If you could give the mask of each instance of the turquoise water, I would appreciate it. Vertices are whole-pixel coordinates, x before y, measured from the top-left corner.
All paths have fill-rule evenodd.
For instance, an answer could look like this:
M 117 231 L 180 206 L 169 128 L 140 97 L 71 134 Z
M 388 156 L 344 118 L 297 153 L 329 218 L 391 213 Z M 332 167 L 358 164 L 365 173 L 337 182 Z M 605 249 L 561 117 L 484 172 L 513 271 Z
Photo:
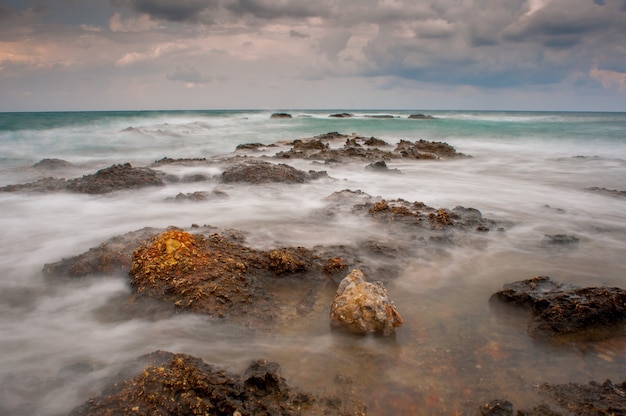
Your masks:
M 434 414 L 470 414 L 472 403 L 505 397 L 522 407 L 540 401 L 532 386 L 544 382 L 621 381 L 626 373 L 626 342 L 622 339 L 590 345 L 544 346 L 528 338 L 523 325 L 516 326 L 492 313 L 486 300 L 505 283 L 542 274 L 577 284 L 626 286 L 626 198 L 588 190 L 592 187 L 626 191 L 626 113 L 415 111 L 435 116 L 435 120 L 409 120 L 410 111 L 349 111 L 356 117 L 341 119 L 327 117 L 347 110 L 288 111 L 293 119 L 270 119 L 271 111 L 207 111 L 0 113 L 0 186 L 37 180 L 46 177 L 79 177 L 118 162 L 142 166 L 164 157 L 209 158 L 207 165 L 162 167 L 165 172 L 180 177 L 203 174 L 208 181 L 171 183 L 164 187 L 100 195 L 0 193 L 0 372 L 0 414 L 61 415 L 99 392 L 108 381 L 137 356 L 159 349 L 194 354 L 215 365 L 241 372 L 250 360 L 261 356 L 280 362 L 289 383 L 316 392 L 326 392 L 336 372 L 351 376 L 373 415 Z M 332 221 L 319 221 L 325 197 L 343 189 L 361 190 L 374 196 L 423 202 L 434 207 L 452 208 L 458 205 L 479 209 L 484 216 L 510 224 L 504 232 L 467 237 L 467 244 L 416 252 L 414 258 L 404 260 L 398 276 L 369 276 L 384 281 L 405 322 L 392 342 L 338 336 L 329 332 L 326 309 L 310 319 L 281 328 L 278 334 L 249 334 L 190 316 L 154 320 L 112 318 L 110 310 L 116 299 L 130 295 L 127 277 L 114 275 L 68 282 L 49 282 L 41 274 L 41 265 L 84 252 L 111 237 L 148 226 L 159 227 L 205 224 L 242 230 L 249 244 L 259 248 L 351 244 L 370 238 L 392 241 L 400 237 L 363 219 L 338 214 Z M 364 170 L 363 163 L 329 164 L 300 160 L 286 161 L 301 170 L 326 170 L 332 179 L 293 186 L 277 185 L 255 186 L 221 184 L 222 157 L 231 155 L 238 143 L 290 141 L 333 131 L 379 137 L 393 144 L 402 139 L 445 141 L 472 158 L 435 161 L 389 161 L 389 167 L 401 170 L 403 175 L 383 175 Z M 176 194 L 217 189 L 229 194 L 227 199 L 185 204 L 171 203 Z M 546 234 L 569 234 L 581 239 L 577 247 L 549 250 L 542 243 Z M 45 157 L 63 159 L 72 165 L 45 171 L 32 166 Z M 371 118 L 367 115 L 393 115 L 391 119 Z M 273 155 L 269 150 L 248 157 Z

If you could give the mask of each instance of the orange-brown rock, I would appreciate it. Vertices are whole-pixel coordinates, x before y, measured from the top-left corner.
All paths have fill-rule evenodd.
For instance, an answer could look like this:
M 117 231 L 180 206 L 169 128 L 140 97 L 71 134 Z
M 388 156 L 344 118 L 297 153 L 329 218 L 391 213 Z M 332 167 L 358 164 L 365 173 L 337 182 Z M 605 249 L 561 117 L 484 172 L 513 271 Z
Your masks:
M 240 244 L 228 240 L 217 234 L 212 234 L 208 238 L 201 235 L 193 235 L 184 231 L 173 229 L 157 235 L 135 250 L 130 271 L 131 283 L 140 295 L 146 295 L 163 299 L 173 303 L 179 308 L 221 317 L 227 314 L 246 314 L 253 311 L 247 307 L 264 308 L 271 316 L 274 303 L 268 293 L 249 274 L 249 268 L 267 268 L 265 257 L 262 253 Z
M 358 334 L 376 333 L 388 336 L 394 333 L 396 328 L 402 325 L 403 319 L 390 299 L 382 282 L 367 282 L 363 273 L 359 270 L 355 269 L 341 281 L 331 306 L 330 318 L 332 326 L 346 329 L 351 332 Z

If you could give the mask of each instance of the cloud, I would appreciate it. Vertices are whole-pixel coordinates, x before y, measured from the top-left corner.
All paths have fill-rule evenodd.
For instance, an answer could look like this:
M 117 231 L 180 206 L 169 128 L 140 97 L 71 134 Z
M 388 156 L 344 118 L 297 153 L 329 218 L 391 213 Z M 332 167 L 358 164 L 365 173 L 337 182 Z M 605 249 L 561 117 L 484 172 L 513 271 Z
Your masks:
M 289 36 L 292 38 L 299 38 L 303 39 L 305 38 L 309 38 L 309 35 L 304 33 L 302 33 L 292 29 L 292 30 L 289 31 Z
M 158 28 L 159 24 L 150 18 L 148 14 L 143 14 L 138 17 L 123 19 L 120 13 L 116 13 L 109 19 L 109 29 L 114 32 L 139 32 L 146 31 Z
M 622 72 L 607 70 L 598 69 L 597 65 L 590 70 L 589 75 L 591 78 L 601 83 L 602 86 L 606 89 L 616 89 L 621 92 L 626 92 L 626 72 Z
M 313 2 L 309 0 L 230 0 L 225 2 L 225 8 L 238 15 L 244 15 L 248 14 L 261 19 L 294 18 L 325 17 L 329 15 L 331 6 L 330 0 L 320 0 Z
M 338 63 L 338 54 L 346 48 L 350 39 L 352 35 L 350 31 L 343 29 L 345 30 L 338 30 L 332 32 L 320 39 L 319 44 L 319 48 L 326 56 L 329 61 L 334 63 Z
M 200 86 L 204 86 L 212 81 L 212 77 L 207 75 L 203 74 L 194 67 L 190 66 L 183 67 L 177 67 L 175 71 L 166 75 L 166 78 L 171 81 L 177 81 L 184 82 L 188 88 L 192 88 Z
M 179 0 L 175 1 L 167 0 L 111 0 L 115 6 L 123 6 L 131 9 L 139 13 L 145 14 L 156 20 L 163 20 L 175 22 L 197 22 L 203 20 L 203 14 L 208 10 L 215 7 L 218 3 L 214 0 Z

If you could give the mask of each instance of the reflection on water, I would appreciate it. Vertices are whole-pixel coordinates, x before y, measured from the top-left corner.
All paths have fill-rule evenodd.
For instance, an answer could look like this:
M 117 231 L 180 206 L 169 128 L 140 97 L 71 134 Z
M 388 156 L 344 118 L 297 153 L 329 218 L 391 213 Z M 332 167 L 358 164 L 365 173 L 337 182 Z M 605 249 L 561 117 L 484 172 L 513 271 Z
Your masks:
M 140 355 L 159 349 L 195 355 L 214 365 L 241 372 L 250 360 L 262 357 L 279 362 L 288 383 L 317 393 L 328 393 L 335 375 L 347 376 L 372 415 L 469 414 L 481 403 L 499 397 L 528 408 L 541 399 L 533 386 L 545 382 L 621 381 L 626 373 L 626 341 L 622 337 L 590 345 L 553 346 L 535 342 L 526 335 L 527 315 L 491 310 L 487 299 L 505 283 L 541 275 L 582 285 L 608 285 L 626 287 L 626 200 L 584 190 L 590 185 L 622 190 L 617 178 L 624 178 L 624 163 L 600 159 L 537 157 L 536 149 L 494 150 L 472 143 L 473 158 L 453 161 L 387 164 L 403 171 L 402 176 L 366 173 L 361 166 L 319 165 L 306 161 L 293 161 L 294 167 L 327 171 L 331 178 L 304 185 L 222 185 L 213 181 L 172 184 L 162 188 L 95 196 L 56 194 L 0 194 L 2 237 L 0 241 L 0 414 L 63 414 L 97 393 Z M 383 280 L 405 322 L 393 338 L 359 337 L 331 331 L 328 317 L 334 286 L 321 294 L 316 312 L 266 334 L 198 316 L 160 314 L 152 304 L 147 315 L 128 317 L 119 308 L 131 291 L 125 276 L 103 276 L 71 281 L 51 281 L 41 276 L 41 265 L 88 250 L 112 236 L 145 227 L 188 226 L 194 223 L 235 228 L 246 233 L 248 244 L 259 247 L 353 244 L 371 238 L 387 241 L 412 237 L 401 235 L 346 212 L 324 217 L 324 197 L 343 189 L 359 189 L 374 196 L 420 201 L 435 207 L 453 208 L 458 205 L 480 209 L 484 216 L 507 224 L 504 231 L 459 236 L 456 245 L 417 246 L 410 258 L 403 258 L 398 276 L 376 275 L 367 278 Z M 218 188 L 230 198 L 192 203 L 175 203 L 168 199 L 181 192 L 210 191 Z M 542 243 L 546 234 L 569 234 L 579 238 L 578 245 L 550 247 Z M 175 175 L 197 174 L 200 168 L 175 167 Z M 209 167 L 209 176 L 219 174 L 219 167 Z M 290 288 L 282 287 L 280 294 L 288 297 Z

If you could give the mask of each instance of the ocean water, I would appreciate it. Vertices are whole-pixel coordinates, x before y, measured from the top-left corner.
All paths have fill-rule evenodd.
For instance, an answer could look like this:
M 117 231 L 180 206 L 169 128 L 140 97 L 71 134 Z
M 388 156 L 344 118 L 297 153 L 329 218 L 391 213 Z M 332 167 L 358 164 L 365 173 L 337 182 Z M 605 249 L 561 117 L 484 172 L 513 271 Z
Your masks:
M 355 118 L 333 119 L 328 114 L 346 111 L 291 111 L 293 119 L 270 119 L 271 111 L 215 111 L 0 113 L 0 186 L 28 182 L 51 176 L 74 178 L 120 162 L 142 167 L 162 158 L 218 158 L 232 154 L 238 144 L 284 142 L 335 131 L 377 137 L 394 144 L 403 139 L 444 141 L 472 158 L 432 161 L 389 161 L 388 167 L 400 169 L 403 175 L 387 175 L 364 170 L 364 163 L 322 165 L 301 159 L 286 162 L 303 170 L 326 170 L 332 179 L 297 185 L 219 184 L 220 165 L 163 167 L 164 171 L 179 176 L 201 174 L 214 179 L 103 195 L 0 193 L 0 415 L 62 415 L 97 394 L 133 359 L 158 349 L 188 353 L 230 371 L 243 371 L 250 360 L 262 357 L 279 362 L 289 384 L 317 393 L 329 393 L 336 373 L 349 376 L 372 415 L 469 414 L 483 402 L 503 397 L 526 409 L 542 399 L 533 386 L 545 382 L 624 381 L 626 372 L 626 342 L 622 337 L 591 344 L 548 345 L 531 340 L 524 330 L 526 317 L 504 319 L 490 308 L 487 299 L 505 283 L 541 275 L 578 284 L 626 287 L 626 197 L 588 189 L 626 190 L 626 113 L 495 112 L 431 111 L 436 120 L 408 120 L 409 111 L 351 111 Z M 388 199 L 402 198 L 448 209 L 459 205 L 479 209 L 485 217 L 507 223 L 505 231 L 487 233 L 471 243 L 433 249 L 403 263 L 399 276 L 369 276 L 383 281 L 405 321 L 393 339 L 345 337 L 329 330 L 327 311 L 269 334 L 253 333 L 191 315 L 157 319 L 111 317 L 111 305 L 131 292 L 127 276 L 117 275 L 56 282 L 43 278 L 42 265 L 81 253 L 117 235 L 145 227 L 188 226 L 195 223 L 234 228 L 245 233 L 249 244 L 259 248 L 351 244 L 382 231 L 366 221 L 345 215 L 321 224 L 316 213 L 324 207 L 324 197 L 343 189 L 359 190 Z M 179 193 L 216 190 L 228 192 L 229 199 L 177 204 L 168 200 Z M 575 235 L 579 244 L 555 248 L 545 244 L 545 235 Z M 72 165 L 51 171 L 32 167 L 43 158 L 61 158 Z M 390 119 L 364 117 L 383 114 L 397 116 Z

